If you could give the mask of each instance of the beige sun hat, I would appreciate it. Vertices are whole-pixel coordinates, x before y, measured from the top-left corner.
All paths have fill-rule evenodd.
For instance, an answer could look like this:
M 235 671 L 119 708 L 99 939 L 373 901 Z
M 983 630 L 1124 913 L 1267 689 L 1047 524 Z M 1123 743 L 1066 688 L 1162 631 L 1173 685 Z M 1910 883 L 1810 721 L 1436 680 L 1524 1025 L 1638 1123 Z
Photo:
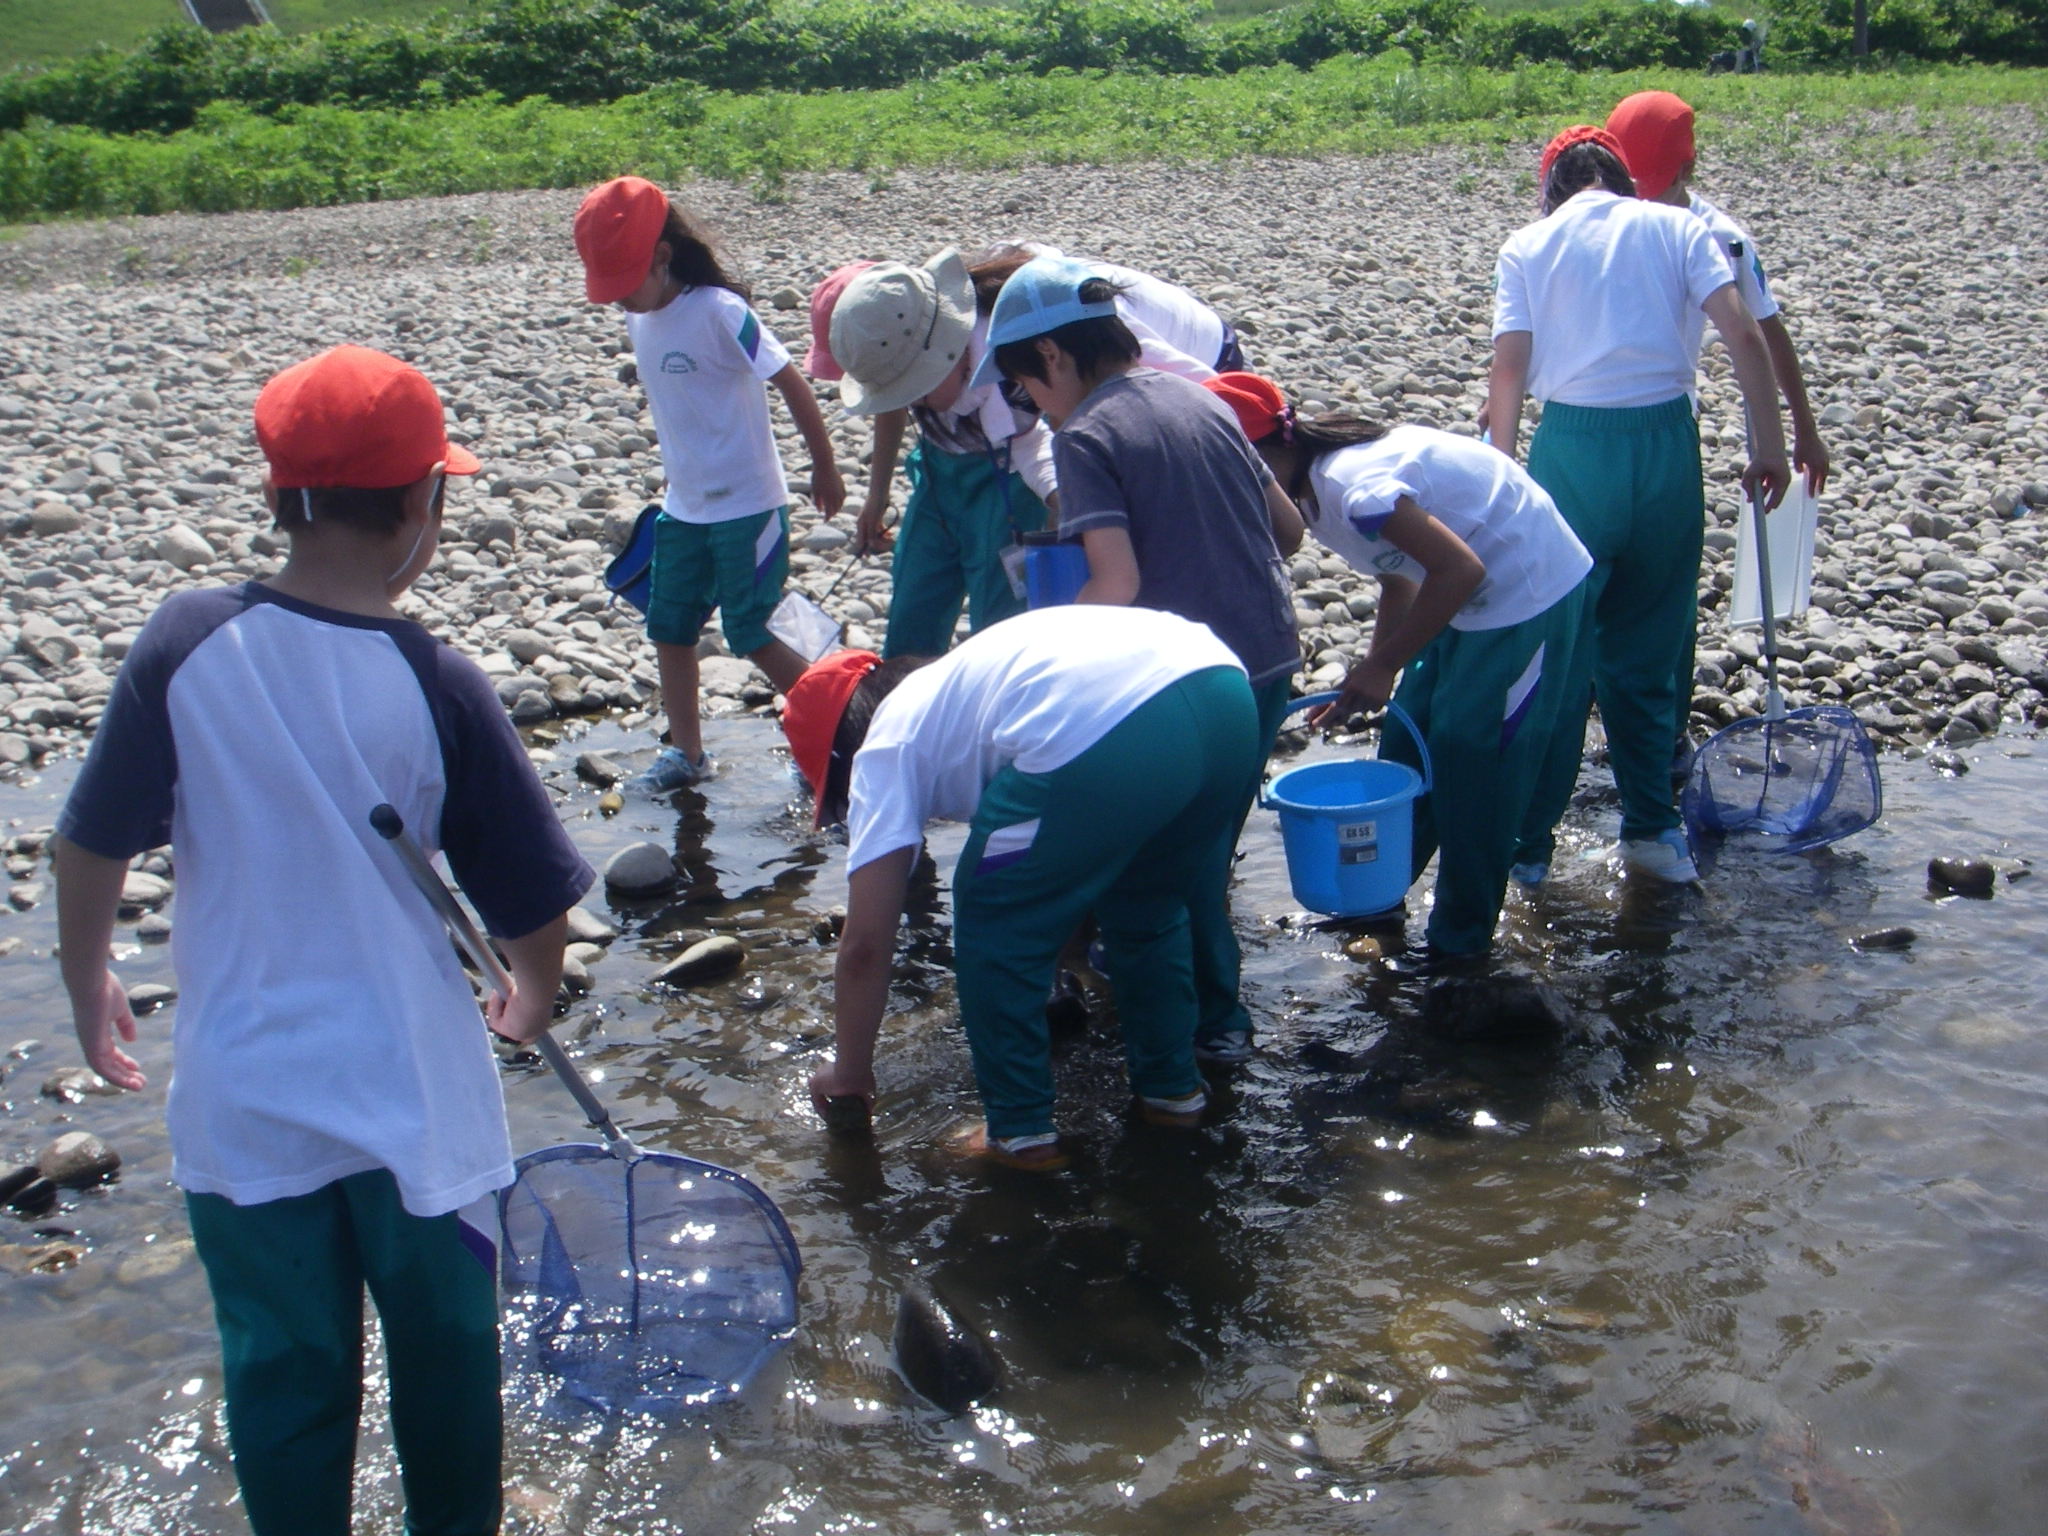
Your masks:
M 949 247 L 918 268 L 900 263 L 879 263 L 856 275 L 839 295 L 829 325 L 829 351 L 846 373 L 839 385 L 841 402 L 861 414 L 876 414 L 903 408 L 931 393 L 959 363 L 967 350 L 976 314 L 973 282 L 961 255 Z

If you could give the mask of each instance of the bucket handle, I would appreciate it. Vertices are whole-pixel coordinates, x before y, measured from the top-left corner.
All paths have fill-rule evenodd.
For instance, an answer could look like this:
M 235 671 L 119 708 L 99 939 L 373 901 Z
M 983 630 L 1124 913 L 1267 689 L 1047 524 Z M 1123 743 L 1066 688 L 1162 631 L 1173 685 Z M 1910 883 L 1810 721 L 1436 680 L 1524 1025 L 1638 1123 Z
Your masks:
M 1417 747 L 1421 759 L 1422 781 L 1420 793 L 1428 794 L 1433 786 L 1433 768 L 1429 751 L 1422 735 L 1410 716 L 1396 703 L 1389 700 L 1385 707 L 1386 712 L 1401 723 Z M 1341 696 L 1338 689 L 1304 696 L 1293 701 L 1283 713 L 1282 719 L 1307 709 L 1312 709 L 1332 702 Z M 1263 787 L 1260 794 L 1261 805 L 1268 804 Z

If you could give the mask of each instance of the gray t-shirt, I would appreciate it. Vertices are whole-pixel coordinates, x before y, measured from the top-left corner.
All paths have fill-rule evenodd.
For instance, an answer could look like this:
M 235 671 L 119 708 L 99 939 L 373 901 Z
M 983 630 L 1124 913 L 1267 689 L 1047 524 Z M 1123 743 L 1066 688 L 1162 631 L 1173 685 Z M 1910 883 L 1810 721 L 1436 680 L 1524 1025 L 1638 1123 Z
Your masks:
M 1142 584 L 1136 602 L 1205 624 L 1240 658 L 1255 688 L 1289 675 L 1301 664 L 1288 578 L 1272 535 L 1264 488 L 1273 476 L 1245 438 L 1232 412 L 1214 394 L 1189 380 L 1139 367 L 1096 388 L 1054 437 L 1062 538 L 1077 539 L 1088 530 L 1123 528 L 1132 541 Z

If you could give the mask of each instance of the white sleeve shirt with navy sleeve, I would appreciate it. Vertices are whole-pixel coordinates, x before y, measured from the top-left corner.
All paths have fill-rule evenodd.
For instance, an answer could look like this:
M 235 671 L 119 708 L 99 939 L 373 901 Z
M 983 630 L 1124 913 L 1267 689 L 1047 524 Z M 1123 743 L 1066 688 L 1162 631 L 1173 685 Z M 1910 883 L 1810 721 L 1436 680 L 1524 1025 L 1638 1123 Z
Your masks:
M 625 316 L 640 380 L 647 395 L 668 482 L 662 515 L 685 523 L 710 524 L 751 516 L 787 505 L 789 494 L 771 423 L 765 382 L 791 364 L 788 351 L 738 294 L 719 286 L 688 288 L 660 310 Z
M 441 851 L 492 933 L 516 939 L 572 907 L 591 882 L 485 675 L 415 623 L 336 613 L 252 584 L 174 595 L 151 618 L 121 668 L 87 760 L 60 817 L 58 832 L 85 851 L 120 860 L 169 841 L 178 869 L 173 954 L 180 991 L 167 1115 L 178 1185 L 246 1205 L 304 1194 L 354 1173 L 388 1168 L 410 1213 L 439 1215 L 510 1181 L 510 1154 L 496 1065 L 469 986 L 432 909 L 368 819 L 373 807 L 389 802 L 427 852 Z
M 1421 563 L 1382 537 L 1385 524 L 1405 496 L 1462 540 L 1485 566 L 1484 580 L 1449 622 L 1454 629 L 1475 631 L 1505 628 L 1541 614 L 1572 591 L 1592 567 L 1591 558 L 1543 488 L 1518 463 L 1480 441 L 1425 427 L 1403 424 L 1375 440 L 1321 454 L 1311 463 L 1309 529 L 1316 539 L 1362 573 L 1397 577 L 1418 583 L 1428 575 Z
M 989 782 L 1007 766 L 1031 774 L 1047 774 L 1077 759 L 1141 706 L 1180 678 L 1215 667 L 1244 668 L 1207 627 L 1165 612 L 1135 607 L 1072 605 L 1025 612 L 981 630 L 943 657 L 911 673 L 879 705 L 852 768 L 849 805 L 849 873 L 902 848 L 918 846 L 929 820 L 970 821 Z
M 1712 293 L 1734 282 L 1734 273 L 1706 226 L 1687 210 L 1594 189 L 1580 192 L 1547 217 L 1516 231 L 1502 247 L 1496 264 L 1493 337 L 1519 331 L 1532 334 L 1527 390 L 1537 400 L 1598 408 L 1634 408 L 1696 394 L 1696 354 L 1691 342 L 1693 319 Z

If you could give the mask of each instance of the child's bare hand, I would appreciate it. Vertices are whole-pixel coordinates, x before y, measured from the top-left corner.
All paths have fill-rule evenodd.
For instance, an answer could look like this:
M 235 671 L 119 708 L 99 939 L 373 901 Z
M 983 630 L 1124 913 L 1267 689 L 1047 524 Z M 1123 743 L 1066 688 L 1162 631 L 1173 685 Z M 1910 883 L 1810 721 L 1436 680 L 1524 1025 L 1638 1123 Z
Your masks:
M 1753 499 L 1760 499 L 1766 512 L 1773 511 L 1781 504 L 1791 485 L 1792 472 L 1789 462 L 1782 456 L 1768 458 L 1760 456 L 1749 461 L 1741 478 L 1746 494 Z
M 878 503 L 872 500 L 865 504 L 858 518 L 852 552 L 857 556 L 885 553 L 893 544 L 893 529 L 884 525 L 888 502 L 884 499 Z
M 105 973 L 100 992 L 89 1008 L 74 1009 L 74 1025 L 87 1063 L 106 1081 L 128 1091 L 140 1091 L 147 1081 L 137 1062 L 120 1049 L 115 1037 L 131 1043 L 137 1038 L 136 1023 L 124 989 L 110 971 Z
M 552 1022 L 552 998 L 535 1003 L 527 993 L 517 990 L 510 998 L 495 992 L 486 1001 L 486 1024 L 494 1033 L 520 1044 L 532 1043 Z
M 1801 435 L 1795 439 L 1793 450 L 1793 465 L 1806 476 L 1810 492 L 1816 497 L 1823 493 L 1830 473 L 1831 459 L 1824 446 L 1817 437 Z
M 834 517 L 843 507 L 846 500 L 845 485 L 836 465 L 829 461 L 813 462 L 810 486 L 810 497 L 826 518 Z
M 1371 714 L 1385 707 L 1398 684 L 1398 669 L 1385 667 L 1368 656 L 1356 664 L 1347 675 L 1337 698 L 1319 710 L 1310 712 L 1308 722 L 1313 727 L 1339 726 L 1354 714 Z
M 872 1070 L 858 1071 L 842 1066 L 836 1059 L 812 1073 L 808 1085 L 814 1108 L 829 1124 L 834 1113 L 828 1106 L 836 1099 L 856 1098 L 862 1101 L 871 1113 L 876 1093 L 876 1085 Z

